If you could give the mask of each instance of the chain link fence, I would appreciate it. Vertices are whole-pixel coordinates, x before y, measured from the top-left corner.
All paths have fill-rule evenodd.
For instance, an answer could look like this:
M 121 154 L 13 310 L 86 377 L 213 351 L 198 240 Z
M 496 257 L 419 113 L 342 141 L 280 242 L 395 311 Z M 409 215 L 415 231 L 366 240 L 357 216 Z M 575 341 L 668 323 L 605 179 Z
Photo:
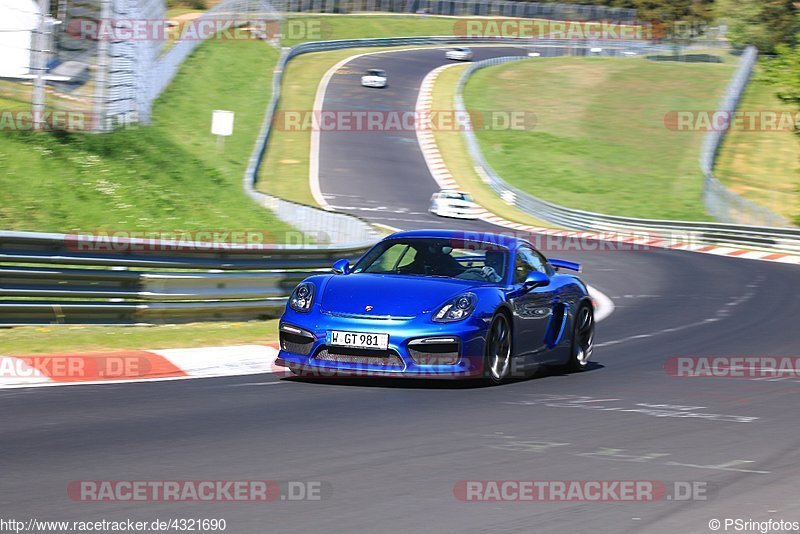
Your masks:
M 170 49 L 155 61 L 147 76 L 147 83 L 140 95 L 138 105 L 141 120 L 147 123 L 150 119 L 150 110 L 153 103 L 171 82 L 181 65 L 202 40 L 195 38 L 184 38 L 175 43 Z M 221 23 L 232 22 L 237 25 L 241 26 L 256 22 L 263 26 L 264 22 L 271 21 L 280 22 L 281 16 L 267 0 L 224 0 L 203 14 L 195 23 L 200 27 L 205 23 Z
M 703 198 L 706 209 L 714 218 L 722 222 L 767 226 L 791 226 L 786 218 L 735 193 L 723 185 L 713 174 L 713 168 L 730 124 L 728 120 L 724 129 L 713 129 L 706 134 L 700 158 L 700 165 L 704 178 Z M 750 80 L 758 55 L 757 48 L 750 46 L 743 52 L 738 69 L 726 90 L 717 110 L 729 117 L 735 111 Z
M 268 0 L 223 0 L 208 11 L 167 18 L 165 0 L 55 0 L 58 19 L 42 13 L 34 0 L 8 0 L 27 6 L 27 12 L 18 13 L 10 24 L 19 28 L 0 41 L 0 55 L 19 55 L 21 66 L 13 72 L 0 72 L 0 96 L 4 101 L 4 111 L 23 112 L 29 110 L 34 99 L 34 86 L 40 75 L 44 82 L 44 107 L 50 115 L 71 114 L 72 121 L 61 129 L 94 132 L 110 131 L 117 126 L 150 121 L 152 104 L 170 83 L 184 61 L 204 39 L 215 36 L 218 29 L 265 27 L 272 22 L 279 29 L 281 17 Z M 255 35 L 268 40 L 267 32 L 263 36 Z

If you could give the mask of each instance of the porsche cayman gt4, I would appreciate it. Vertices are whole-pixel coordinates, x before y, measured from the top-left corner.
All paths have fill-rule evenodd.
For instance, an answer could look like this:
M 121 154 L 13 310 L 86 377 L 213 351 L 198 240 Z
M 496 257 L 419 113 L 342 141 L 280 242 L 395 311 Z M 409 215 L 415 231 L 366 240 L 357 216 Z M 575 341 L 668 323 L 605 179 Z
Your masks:
M 335 262 L 332 274 L 313 275 L 299 284 L 291 294 L 279 324 L 280 350 L 277 364 L 290 368 L 294 373 L 313 376 L 356 375 L 438 378 L 481 378 L 494 385 L 526 374 L 542 365 L 562 365 L 574 371 L 584 370 L 591 356 L 594 338 L 594 309 L 585 284 L 575 275 L 563 273 L 563 269 L 579 271 L 579 264 L 544 257 L 527 240 L 502 235 L 457 231 L 423 230 L 396 233 L 379 241 L 352 266 L 346 259 Z

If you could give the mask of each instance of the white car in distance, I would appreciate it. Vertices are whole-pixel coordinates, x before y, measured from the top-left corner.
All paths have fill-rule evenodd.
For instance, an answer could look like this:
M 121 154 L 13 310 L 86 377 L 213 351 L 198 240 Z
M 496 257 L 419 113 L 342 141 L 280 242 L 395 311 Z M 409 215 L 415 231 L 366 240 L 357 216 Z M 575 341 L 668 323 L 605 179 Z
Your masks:
M 434 214 L 442 217 L 446 217 L 468 219 L 477 219 L 482 209 L 473 200 L 471 196 L 465 192 L 453 190 L 441 190 L 431 196 L 431 205 L 429 211 Z
M 446 52 L 446 59 L 452 60 L 463 61 L 471 61 L 473 58 L 473 53 L 470 48 L 462 47 L 457 47 Z
M 361 78 L 361 85 L 365 87 L 382 88 L 386 87 L 388 82 L 386 71 L 379 69 L 368 69 L 365 74 Z

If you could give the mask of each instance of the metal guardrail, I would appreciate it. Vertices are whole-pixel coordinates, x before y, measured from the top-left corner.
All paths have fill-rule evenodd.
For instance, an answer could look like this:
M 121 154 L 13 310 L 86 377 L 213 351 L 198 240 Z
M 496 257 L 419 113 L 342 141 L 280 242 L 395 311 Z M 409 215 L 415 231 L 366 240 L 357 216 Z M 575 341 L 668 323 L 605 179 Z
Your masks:
M 484 180 L 490 188 L 509 204 L 539 219 L 564 228 L 587 231 L 640 237 L 645 236 L 679 243 L 696 244 L 727 244 L 790 254 L 800 254 L 800 228 L 775 227 L 705 222 L 694 222 L 633 218 L 608 215 L 568 208 L 540 199 L 505 182 L 492 168 L 484 157 L 474 133 L 468 126 L 462 130 L 470 154 Z M 477 70 L 488 66 L 529 59 L 524 57 L 510 56 L 490 59 L 471 64 L 459 79 L 455 99 L 455 109 L 468 119 L 463 99 L 463 90 L 469 76 Z
M 308 275 L 327 270 L 335 260 L 343 257 L 353 259 L 365 252 L 372 242 L 341 246 L 260 245 L 256 246 L 206 243 L 193 243 L 135 239 L 102 239 L 71 235 L 24 232 L 0 232 L 0 264 L 7 265 L 0 268 L 0 326 L 31 324 L 118 324 L 173 323 L 213 320 L 246 320 L 279 316 L 294 285 Z M 162 269 L 183 269 L 179 271 L 167 271 Z

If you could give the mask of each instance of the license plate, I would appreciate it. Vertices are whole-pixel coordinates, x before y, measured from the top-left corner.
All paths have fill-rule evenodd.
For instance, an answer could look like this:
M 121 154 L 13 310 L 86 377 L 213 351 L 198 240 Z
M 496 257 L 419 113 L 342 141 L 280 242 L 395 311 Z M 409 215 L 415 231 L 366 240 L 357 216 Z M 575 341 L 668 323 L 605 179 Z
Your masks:
M 327 336 L 327 345 L 355 348 L 372 349 L 386 350 L 388 348 L 389 334 L 383 334 L 339 331 L 328 331 Z

